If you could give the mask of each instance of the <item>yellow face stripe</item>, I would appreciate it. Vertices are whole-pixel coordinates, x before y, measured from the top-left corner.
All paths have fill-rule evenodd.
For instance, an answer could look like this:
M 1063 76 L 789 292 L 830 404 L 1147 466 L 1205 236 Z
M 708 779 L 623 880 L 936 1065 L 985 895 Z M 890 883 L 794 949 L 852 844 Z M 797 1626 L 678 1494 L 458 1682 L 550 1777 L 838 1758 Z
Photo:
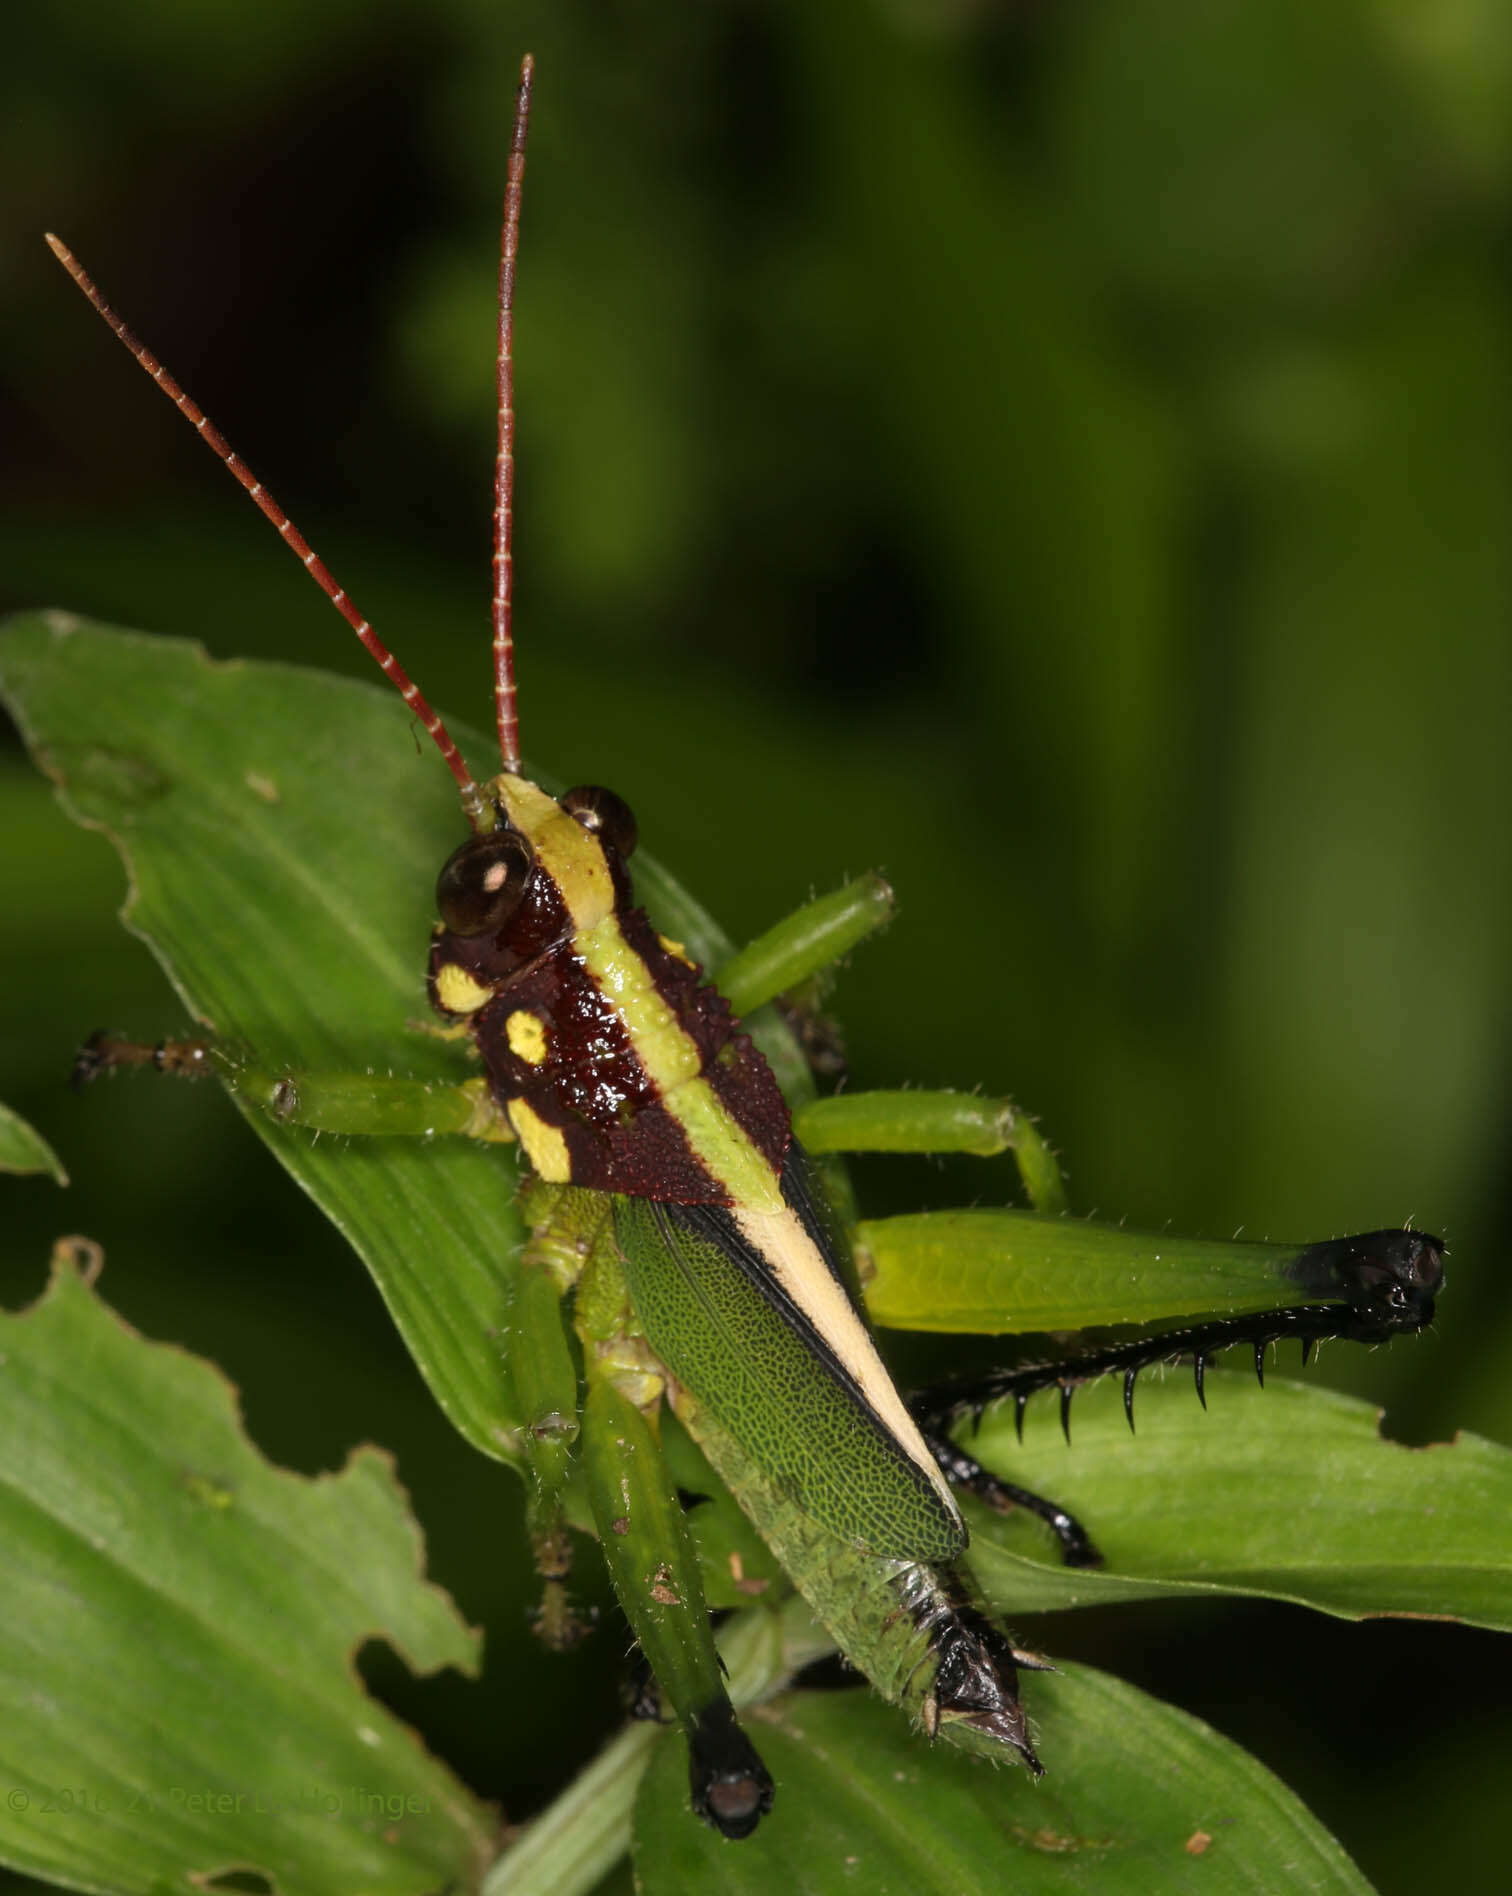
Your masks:
M 476 1011 L 492 998 L 492 989 L 477 982 L 468 971 L 454 963 L 445 963 L 436 974 L 436 994 L 439 1005 L 448 1012 L 455 1014 L 467 1014 Z

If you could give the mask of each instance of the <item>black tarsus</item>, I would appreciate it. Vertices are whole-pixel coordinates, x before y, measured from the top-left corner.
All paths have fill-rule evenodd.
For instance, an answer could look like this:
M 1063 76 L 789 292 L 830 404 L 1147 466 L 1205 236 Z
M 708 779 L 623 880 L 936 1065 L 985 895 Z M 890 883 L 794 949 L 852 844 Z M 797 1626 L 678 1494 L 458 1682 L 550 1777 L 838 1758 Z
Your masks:
M 94 1031 L 77 1051 L 72 1064 L 70 1082 L 75 1092 L 82 1092 L 86 1086 L 111 1064 L 106 1051 L 110 1039 L 105 1029 Z
M 1135 1433 L 1134 1410 L 1134 1394 L 1138 1370 L 1136 1366 L 1131 1366 L 1125 1371 L 1123 1393 L 1124 1407 L 1131 1434 Z
M 181 1078 L 195 1079 L 210 1070 L 211 1043 L 203 1040 L 163 1040 L 156 1043 L 135 1042 L 116 1037 L 104 1029 L 93 1032 L 75 1055 L 71 1071 L 71 1083 L 75 1091 L 81 1091 L 102 1073 L 126 1067 L 150 1066 L 158 1072 Z
M 1071 1403 L 1075 1385 L 1067 1380 L 1060 1383 L 1060 1420 L 1065 1443 L 1070 1446 L 1070 1419 Z
M 1200 1405 L 1206 1410 L 1206 1401 L 1204 1384 L 1206 1365 L 1206 1354 L 1200 1347 L 1194 1354 L 1193 1365 L 1195 1389 Z
M 691 1800 L 695 1813 L 732 1841 L 751 1835 L 762 1817 L 773 1807 L 774 1784 L 757 1752 L 742 1729 L 728 1700 L 721 1697 L 696 1717 L 688 1732 Z

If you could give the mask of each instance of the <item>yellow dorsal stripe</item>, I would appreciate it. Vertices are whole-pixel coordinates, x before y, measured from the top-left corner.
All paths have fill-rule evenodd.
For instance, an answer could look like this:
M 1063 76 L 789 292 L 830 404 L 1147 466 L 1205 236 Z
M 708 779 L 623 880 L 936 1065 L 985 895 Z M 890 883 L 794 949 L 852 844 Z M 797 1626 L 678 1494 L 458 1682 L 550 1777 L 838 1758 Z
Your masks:
M 502 775 L 488 785 L 488 794 L 502 805 L 511 823 L 528 839 L 541 866 L 552 876 L 561 893 L 576 934 L 585 933 L 614 911 L 613 879 L 599 841 L 546 793 L 523 777 Z
M 573 949 L 622 1018 L 635 1054 L 704 1168 L 736 1205 L 771 1214 L 783 1208 L 779 1182 L 770 1164 L 703 1077 L 701 1052 L 660 992 L 644 959 L 627 944 L 614 911 L 612 879 L 601 843 L 543 791 L 522 778 L 504 776 L 491 783 L 488 793 L 504 805 L 511 822 L 529 838 L 541 867 L 555 879 L 573 928 Z
M 638 1059 L 659 1091 L 662 1103 L 682 1128 L 697 1159 L 736 1205 L 771 1214 L 783 1208 L 779 1180 L 768 1162 L 701 1073 L 701 1052 L 656 987 L 649 967 L 626 942 L 615 916 L 608 916 L 574 943 L 588 970 L 619 1009 Z

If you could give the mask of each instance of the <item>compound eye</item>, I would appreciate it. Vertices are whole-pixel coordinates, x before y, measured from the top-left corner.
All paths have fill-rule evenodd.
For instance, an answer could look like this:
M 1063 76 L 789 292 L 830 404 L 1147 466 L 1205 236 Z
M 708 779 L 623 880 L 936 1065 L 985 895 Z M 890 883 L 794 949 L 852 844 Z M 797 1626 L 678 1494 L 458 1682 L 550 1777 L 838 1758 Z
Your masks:
M 627 804 L 615 792 L 600 786 L 579 786 L 568 791 L 561 800 L 561 807 L 573 816 L 581 826 L 614 848 L 622 860 L 630 857 L 636 847 L 638 832 L 635 817 Z
M 499 931 L 512 916 L 527 888 L 535 860 L 525 839 L 514 831 L 504 830 L 468 839 L 451 854 L 439 874 L 436 889 L 436 906 L 444 927 L 465 939 Z

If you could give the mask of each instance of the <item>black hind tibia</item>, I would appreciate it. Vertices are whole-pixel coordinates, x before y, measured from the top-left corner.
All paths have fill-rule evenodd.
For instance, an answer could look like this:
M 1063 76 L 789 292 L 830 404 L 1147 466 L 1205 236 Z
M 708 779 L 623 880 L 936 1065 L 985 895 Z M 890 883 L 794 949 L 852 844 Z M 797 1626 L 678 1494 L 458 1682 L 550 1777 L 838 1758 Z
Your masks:
M 946 1435 L 920 1422 L 926 1445 L 953 1487 L 963 1489 L 997 1512 L 1006 1514 L 1019 1507 L 1040 1517 L 1056 1534 L 1065 1566 L 1085 1568 L 1099 1567 L 1104 1559 L 1077 1518 L 1054 1501 L 995 1476 Z

